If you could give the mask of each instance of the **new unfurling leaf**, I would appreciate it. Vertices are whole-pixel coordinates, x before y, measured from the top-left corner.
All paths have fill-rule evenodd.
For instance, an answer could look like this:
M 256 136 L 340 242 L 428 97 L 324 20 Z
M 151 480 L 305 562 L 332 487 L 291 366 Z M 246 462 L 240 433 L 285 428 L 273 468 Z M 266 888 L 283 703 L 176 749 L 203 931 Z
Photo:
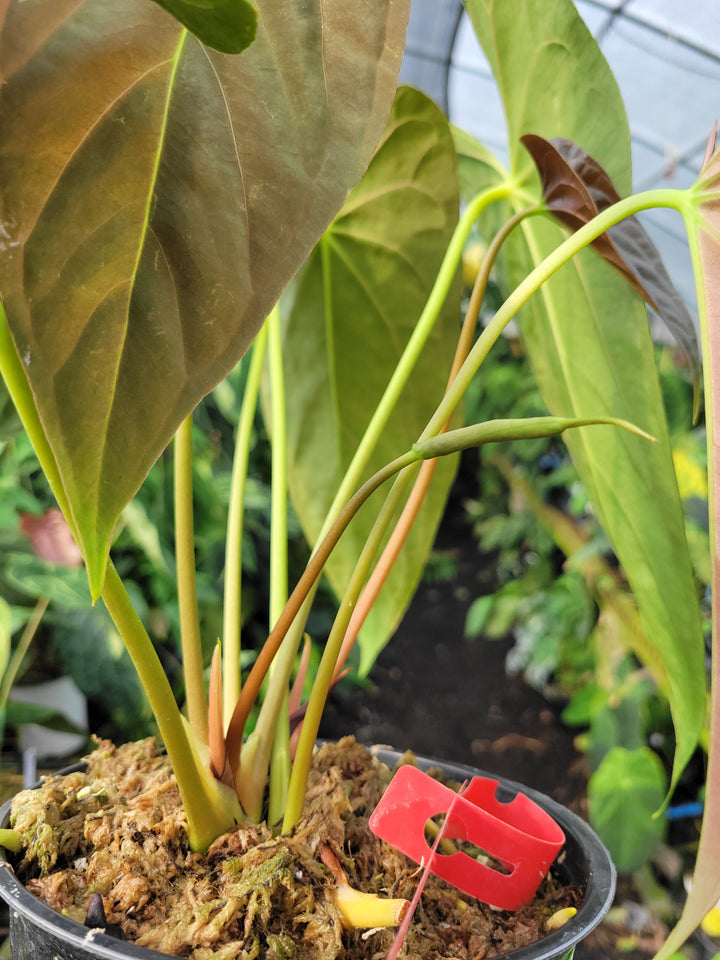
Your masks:
M 593 249 L 616 269 L 661 318 L 686 354 L 692 372 L 696 400 L 699 396 L 701 364 L 697 337 L 693 319 L 673 284 L 655 246 L 637 217 L 631 216 L 612 227 L 592 243 Z M 571 140 L 560 138 L 550 140 L 528 133 L 520 139 L 534 160 L 540 176 L 546 208 L 560 221 L 574 231 L 597 215 L 621 199 L 610 177 L 598 161 Z

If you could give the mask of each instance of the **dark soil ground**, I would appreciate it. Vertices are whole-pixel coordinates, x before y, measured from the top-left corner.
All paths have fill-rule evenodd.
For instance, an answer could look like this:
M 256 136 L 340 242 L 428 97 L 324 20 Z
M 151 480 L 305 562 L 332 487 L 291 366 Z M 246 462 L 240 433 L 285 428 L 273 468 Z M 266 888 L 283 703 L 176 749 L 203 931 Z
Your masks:
M 388 745 L 428 756 L 471 765 L 540 789 L 587 820 L 587 771 L 581 754 L 574 748 L 574 733 L 560 722 L 561 704 L 550 702 L 519 678 L 505 676 L 505 657 L 513 641 L 466 640 L 463 635 L 466 612 L 473 599 L 494 589 L 492 564 L 478 552 L 459 504 L 440 529 L 435 550 L 451 554 L 458 572 L 450 581 L 422 584 L 398 632 L 373 667 L 369 689 L 346 686 L 336 690 L 325 714 L 321 735 L 330 739 L 352 732 L 361 743 Z M 656 951 L 663 930 L 638 931 L 647 950 L 629 950 L 630 929 L 605 923 L 576 950 L 576 960 L 644 960 Z M 617 903 L 636 896 L 628 881 L 621 879 Z

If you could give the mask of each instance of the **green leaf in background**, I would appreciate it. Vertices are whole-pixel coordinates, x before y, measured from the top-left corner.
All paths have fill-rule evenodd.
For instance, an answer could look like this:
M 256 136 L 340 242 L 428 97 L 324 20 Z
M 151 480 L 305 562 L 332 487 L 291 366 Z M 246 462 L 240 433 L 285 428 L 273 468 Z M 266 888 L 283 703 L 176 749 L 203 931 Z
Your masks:
M 153 0 L 160 6 L 169 12 L 204 44 L 220 52 L 227 54 L 238 54 L 247 48 L 255 39 L 257 28 L 257 14 L 253 5 L 245 0 Z
M 57 467 L 58 501 L 69 503 L 95 595 L 100 591 L 111 534 L 119 514 L 187 413 L 237 363 L 278 297 L 366 167 L 391 108 L 410 1 L 373 3 L 371 10 L 331 0 L 310 10 L 277 0 L 265 2 L 258 38 L 242 57 L 227 57 L 207 49 L 164 11 L 145 0 L 68 2 L 11 0 L 0 33 L 2 88 L 0 109 L 0 285 L 12 335 Z
M 69 568 L 47 562 L 30 554 L 12 553 L 6 556 L 4 575 L 8 584 L 25 595 L 35 598 L 46 596 L 55 602 L 69 608 L 87 609 L 91 603 L 86 574 L 82 568 Z
M 15 727 L 26 724 L 37 724 L 58 731 L 70 733 L 84 733 L 73 722 L 55 708 L 32 703 L 25 703 L 21 701 L 15 701 L 11 700 L 7 703 L 6 716 L 6 725 Z
M 554 275 L 522 311 L 522 333 L 539 386 L 551 413 L 564 416 L 608 414 L 633 421 L 659 440 L 651 445 L 623 431 L 599 428 L 566 436 L 566 443 L 635 595 L 646 631 L 661 656 L 670 684 L 670 699 L 677 739 L 674 781 L 695 747 L 705 719 L 705 664 L 699 605 L 685 537 L 682 506 L 678 495 L 647 318 L 640 300 L 614 271 L 588 250 Z M 630 193 L 630 154 L 627 121 L 615 79 L 571 0 L 520 0 L 512 5 L 469 0 L 467 6 L 484 50 L 492 63 L 507 115 L 511 172 L 524 181 L 523 204 L 529 191 L 539 198 L 540 190 L 528 155 L 518 140 L 523 134 L 570 138 L 600 162 L 622 194 Z M 522 223 L 522 237 L 510 238 L 504 263 L 512 286 L 565 237 L 555 224 L 536 217 Z M 522 32 L 512 28 L 519 20 L 526 26 Z M 482 164 L 481 177 L 486 181 L 488 165 Z
M 11 650 L 11 609 L 9 604 L 0 596 L 0 678 L 4 674 L 9 662 Z
M 658 848 L 664 835 L 666 824 L 665 817 L 654 815 L 662 804 L 666 786 L 665 774 L 659 758 L 647 747 L 631 750 L 616 746 L 606 756 L 589 781 L 588 790 L 591 822 L 608 849 L 619 872 L 624 873 L 636 870 L 647 861 Z
M 446 119 L 428 99 L 414 90 L 401 89 L 396 99 L 386 133 L 367 172 L 301 272 L 285 329 L 285 362 L 288 428 L 288 464 L 290 496 L 310 543 L 314 542 L 342 477 L 422 311 L 457 220 L 458 200 L 454 148 Z M 452 293 L 368 468 L 367 476 L 408 448 L 418 436 L 444 392 L 459 328 L 459 297 Z M 361 672 L 366 672 L 394 630 L 421 575 L 444 505 L 456 465 L 441 461 L 423 509 L 391 575 L 361 633 Z M 360 513 L 341 540 L 326 569 L 335 591 L 342 592 L 382 500 L 376 496 Z

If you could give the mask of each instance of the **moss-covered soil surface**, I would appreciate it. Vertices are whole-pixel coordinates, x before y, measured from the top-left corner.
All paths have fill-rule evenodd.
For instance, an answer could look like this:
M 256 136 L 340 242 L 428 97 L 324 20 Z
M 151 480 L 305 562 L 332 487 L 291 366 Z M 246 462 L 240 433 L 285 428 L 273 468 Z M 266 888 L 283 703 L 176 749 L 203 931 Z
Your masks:
M 106 923 L 125 938 L 155 950 L 195 960 L 252 960 L 256 957 L 308 960 L 385 958 L 393 940 L 393 929 L 348 929 L 337 904 L 334 876 L 323 864 L 323 849 L 329 847 L 337 857 L 352 887 L 384 897 L 411 899 L 419 877 L 418 867 L 368 830 L 367 820 L 389 781 L 390 771 L 352 738 L 322 747 L 317 753 L 304 819 L 290 836 L 276 836 L 263 825 L 241 825 L 219 839 L 203 857 L 188 851 L 185 819 L 169 764 L 152 739 L 116 749 L 104 741 L 89 758 L 87 770 L 49 779 L 41 789 L 21 793 L 14 802 L 12 822 L 28 844 L 15 869 L 35 896 L 82 923 L 86 921 L 90 904 L 97 920 L 98 900 Z M 491 909 L 431 875 L 411 926 L 403 956 L 411 958 L 475 960 L 497 956 L 545 936 L 547 919 L 560 909 L 578 905 L 584 891 L 558 886 L 551 872 L 530 905 L 515 913 Z

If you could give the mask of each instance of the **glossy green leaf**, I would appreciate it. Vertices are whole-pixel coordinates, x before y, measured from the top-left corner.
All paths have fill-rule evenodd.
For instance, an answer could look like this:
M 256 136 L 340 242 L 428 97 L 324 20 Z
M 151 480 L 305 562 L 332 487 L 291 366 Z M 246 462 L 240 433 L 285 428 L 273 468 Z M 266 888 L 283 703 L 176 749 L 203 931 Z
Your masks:
M 591 822 L 608 849 L 619 872 L 630 873 L 646 863 L 662 842 L 666 826 L 665 817 L 654 815 L 662 804 L 666 786 L 665 774 L 660 759 L 647 747 L 631 750 L 616 746 L 604 758 L 588 784 L 589 807 Z
M 367 165 L 391 107 L 410 0 L 377 3 L 369 10 L 334 0 L 297 7 L 282 0 L 265 0 L 257 39 L 241 57 L 224 56 L 204 47 L 167 13 L 146 0 L 129 0 L 120 8 L 109 0 L 12 0 L 0 32 L 2 75 L 0 108 L 0 283 L 10 327 L 60 474 L 59 501 L 69 503 L 71 525 L 78 533 L 95 593 L 101 585 L 108 546 L 117 517 L 188 411 L 236 364 L 280 294 Z
M 696 590 L 684 532 L 683 513 L 678 496 L 647 319 L 640 299 L 614 271 L 588 250 L 550 279 L 521 313 L 522 331 L 536 377 L 551 413 L 561 416 L 613 415 L 638 424 L 659 441 L 651 445 L 621 430 L 576 431 L 565 438 L 581 477 L 634 592 L 646 631 L 662 658 L 670 684 L 670 701 L 677 737 L 674 777 L 679 773 L 694 748 L 704 720 L 704 649 Z M 519 141 L 522 134 L 570 138 L 601 163 L 621 193 L 630 193 L 630 155 L 627 122 L 616 83 L 595 42 L 570 0 L 520 0 L 512 5 L 470 0 L 467 5 L 481 42 L 495 70 L 508 118 L 511 172 L 523 181 L 525 203 L 529 192 L 540 198 L 540 188 L 529 157 Z M 537 217 L 527 220 L 506 247 L 505 267 L 513 284 L 559 244 L 565 235 L 556 224 Z
M 398 93 L 384 137 L 366 174 L 302 271 L 285 330 L 285 358 L 288 424 L 288 462 L 290 494 L 308 539 L 314 543 L 336 490 L 423 309 L 457 219 L 458 201 L 454 150 L 447 122 L 437 108 L 420 93 L 405 88 Z M 438 321 L 421 358 L 368 467 L 366 476 L 408 449 L 421 432 L 444 391 L 459 330 L 459 300 L 456 290 Z M 419 579 L 440 518 L 454 471 L 454 457 L 439 464 L 430 492 L 407 543 L 361 634 L 362 671 L 366 671 L 396 626 Z M 377 494 L 358 515 L 334 552 L 327 569 L 335 591 L 342 592 L 381 502 Z
M 257 14 L 253 5 L 245 0 L 153 0 L 161 7 L 169 12 L 204 44 L 220 52 L 228 54 L 238 54 L 247 48 L 255 39 L 257 28 Z

